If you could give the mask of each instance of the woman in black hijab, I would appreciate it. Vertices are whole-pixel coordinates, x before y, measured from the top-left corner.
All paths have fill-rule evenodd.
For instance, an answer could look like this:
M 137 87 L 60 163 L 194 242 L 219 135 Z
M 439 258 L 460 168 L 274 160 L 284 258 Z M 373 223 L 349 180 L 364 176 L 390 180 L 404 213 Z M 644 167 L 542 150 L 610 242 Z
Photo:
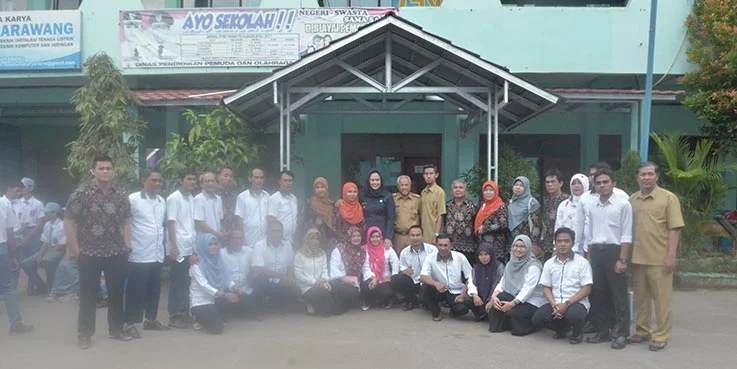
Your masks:
M 375 226 L 379 228 L 384 236 L 386 246 L 392 247 L 392 241 L 394 237 L 395 205 L 392 194 L 384 187 L 384 180 L 379 170 L 373 169 L 369 173 L 366 183 L 361 189 L 359 199 L 362 204 L 366 229 Z

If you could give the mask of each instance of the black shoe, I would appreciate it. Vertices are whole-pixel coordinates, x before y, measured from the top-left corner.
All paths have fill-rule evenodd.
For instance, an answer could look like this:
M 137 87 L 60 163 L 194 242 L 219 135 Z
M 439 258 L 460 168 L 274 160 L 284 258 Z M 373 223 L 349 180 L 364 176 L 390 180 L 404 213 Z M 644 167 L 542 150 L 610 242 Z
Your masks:
M 78 337 L 77 347 L 80 349 L 87 349 L 91 347 L 92 346 L 91 337 L 82 336 L 84 337 Z
M 551 337 L 554 339 L 559 340 L 567 338 L 567 332 L 557 332 Z
M 146 320 L 143 325 L 143 330 L 161 331 L 165 331 L 170 330 L 170 328 L 166 326 L 165 326 L 157 320 Z
M 485 313 L 478 315 L 474 315 L 474 322 L 480 322 L 484 320 L 488 317 L 488 314 L 486 313 Z
M 10 333 L 11 335 L 15 335 L 27 333 L 33 331 L 34 327 L 33 325 L 27 325 L 20 322 L 15 324 L 10 328 Z
M 597 333 L 599 332 L 599 328 L 596 326 L 590 321 L 583 326 L 582 333 L 586 334 Z
M 415 303 L 410 301 L 407 301 L 404 306 L 403 311 L 410 311 L 414 309 L 415 307 Z
M 619 336 L 614 339 L 611 343 L 611 348 L 614 349 L 622 349 L 626 347 L 627 345 L 627 338 L 623 336 Z
M 126 332 L 125 331 L 118 333 L 109 335 L 109 338 L 120 341 L 131 341 L 133 338 Z
M 589 343 L 598 343 L 611 342 L 612 338 L 609 332 L 604 333 L 604 331 L 601 331 L 594 336 L 586 338 L 586 342 Z
M 140 333 L 135 326 L 136 325 L 128 325 L 126 324 L 125 328 L 124 326 L 124 331 L 126 334 L 134 339 L 141 339 L 142 337 Z
M 178 316 L 175 316 L 171 317 L 168 323 L 168 327 L 180 329 L 186 329 L 190 327 L 190 325 L 184 320 Z
M 108 306 L 108 299 L 106 298 L 103 299 L 97 302 L 96 307 L 97 309 L 104 308 Z
M 569 340 L 569 344 L 573 345 L 580 344 L 583 340 L 583 335 L 582 333 L 577 336 L 573 335 L 572 335 Z

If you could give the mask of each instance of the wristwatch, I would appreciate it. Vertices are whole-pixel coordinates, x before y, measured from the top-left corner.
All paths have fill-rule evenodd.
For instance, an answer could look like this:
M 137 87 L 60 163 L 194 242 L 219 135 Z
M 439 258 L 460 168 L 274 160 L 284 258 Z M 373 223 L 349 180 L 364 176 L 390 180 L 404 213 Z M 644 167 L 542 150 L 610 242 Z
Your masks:
M 440 234 L 439 233 L 435 233 L 434 236 L 434 237 L 438 237 Z
M 565 304 L 567 307 L 570 307 L 571 303 L 568 299 L 567 301 L 566 299 Z

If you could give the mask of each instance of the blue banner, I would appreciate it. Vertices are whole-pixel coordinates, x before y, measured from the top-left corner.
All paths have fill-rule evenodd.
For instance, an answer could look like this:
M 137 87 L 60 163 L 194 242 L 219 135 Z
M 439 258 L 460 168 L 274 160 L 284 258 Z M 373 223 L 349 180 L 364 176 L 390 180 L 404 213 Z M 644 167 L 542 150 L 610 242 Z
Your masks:
M 40 11 L 4 12 L 0 13 L 0 71 L 23 70 L 38 70 L 79 69 L 81 65 L 81 13 L 76 9 L 66 11 Z

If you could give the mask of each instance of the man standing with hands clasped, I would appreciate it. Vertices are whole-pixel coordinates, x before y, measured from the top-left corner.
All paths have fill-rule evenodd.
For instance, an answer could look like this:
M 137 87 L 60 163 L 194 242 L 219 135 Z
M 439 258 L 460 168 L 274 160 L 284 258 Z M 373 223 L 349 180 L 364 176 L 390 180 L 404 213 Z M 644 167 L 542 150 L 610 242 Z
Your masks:
M 644 162 L 638 167 L 637 178 L 642 190 L 635 193 L 630 199 L 633 208 L 634 226 L 634 236 L 632 260 L 633 266 L 633 286 L 636 311 L 636 333 L 629 339 L 629 343 L 640 343 L 650 340 L 649 349 L 653 351 L 660 351 L 666 347 L 671 332 L 672 324 L 671 298 L 673 281 L 673 274 L 676 264 L 676 256 L 681 230 L 684 225 L 679 199 L 676 195 L 658 186 L 659 168 L 657 164 L 650 162 Z M 655 307 L 656 329 L 651 329 L 651 313 L 653 303 Z
M 108 295 L 108 325 L 110 338 L 121 341 L 129 341 L 133 338 L 124 330 L 124 316 L 123 297 L 126 265 L 131 248 L 130 229 L 131 208 L 128 197 L 113 187 L 114 169 L 112 159 L 108 156 L 98 156 L 93 160 L 92 183 L 77 189 L 70 197 L 66 208 L 64 226 L 68 246 L 73 256 L 77 256 L 80 282 L 80 296 L 78 322 L 78 348 L 85 349 L 91 347 L 91 338 L 95 331 L 96 301 L 99 293 L 101 273 L 104 273 Z

